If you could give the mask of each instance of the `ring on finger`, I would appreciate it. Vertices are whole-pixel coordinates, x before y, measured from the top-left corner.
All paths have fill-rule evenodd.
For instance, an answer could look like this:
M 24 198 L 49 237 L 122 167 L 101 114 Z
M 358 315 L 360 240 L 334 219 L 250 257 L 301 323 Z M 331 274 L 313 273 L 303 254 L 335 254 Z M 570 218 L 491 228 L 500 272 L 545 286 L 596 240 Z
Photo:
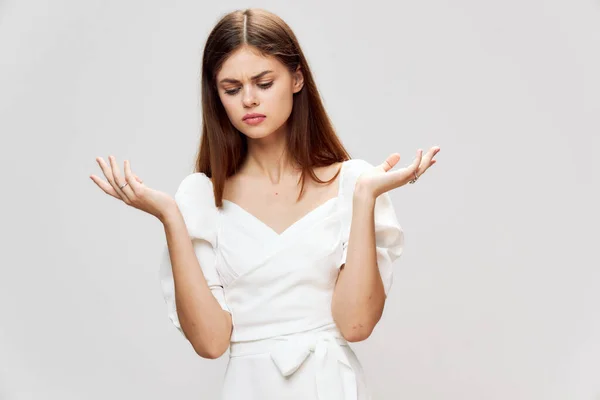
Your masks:
M 414 173 L 414 178 L 409 181 L 410 184 L 414 184 L 418 179 L 419 177 L 417 173 L 417 170 L 415 170 Z

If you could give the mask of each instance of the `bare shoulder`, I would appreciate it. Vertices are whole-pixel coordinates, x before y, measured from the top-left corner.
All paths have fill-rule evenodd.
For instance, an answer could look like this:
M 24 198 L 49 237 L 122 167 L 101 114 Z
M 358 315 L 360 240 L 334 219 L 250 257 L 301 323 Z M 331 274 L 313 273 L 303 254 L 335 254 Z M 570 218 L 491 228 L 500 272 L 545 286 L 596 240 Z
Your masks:
M 322 166 L 313 168 L 315 174 L 319 179 L 324 180 L 329 180 L 333 178 L 342 166 L 344 162 L 336 162 L 326 166 Z

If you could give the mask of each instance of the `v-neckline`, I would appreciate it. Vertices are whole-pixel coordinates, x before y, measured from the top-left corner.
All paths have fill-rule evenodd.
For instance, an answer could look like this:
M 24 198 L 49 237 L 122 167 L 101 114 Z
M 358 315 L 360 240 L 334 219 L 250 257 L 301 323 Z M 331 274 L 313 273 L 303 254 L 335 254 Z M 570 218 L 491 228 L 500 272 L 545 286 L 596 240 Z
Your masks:
M 336 196 L 330 198 L 324 202 L 313 208 L 292 223 L 282 231 L 278 232 L 273 228 L 262 220 L 241 206 L 234 202 L 226 199 L 222 199 L 225 204 L 225 202 L 233 206 L 244 214 L 248 216 L 264 228 L 269 231 L 277 237 L 281 238 L 294 228 L 306 220 L 311 216 L 331 203 L 338 201 L 341 195 L 343 181 L 342 181 L 345 163 L 345 160 L 341 163 L 339 175 L 336 179 L 338 184 Z

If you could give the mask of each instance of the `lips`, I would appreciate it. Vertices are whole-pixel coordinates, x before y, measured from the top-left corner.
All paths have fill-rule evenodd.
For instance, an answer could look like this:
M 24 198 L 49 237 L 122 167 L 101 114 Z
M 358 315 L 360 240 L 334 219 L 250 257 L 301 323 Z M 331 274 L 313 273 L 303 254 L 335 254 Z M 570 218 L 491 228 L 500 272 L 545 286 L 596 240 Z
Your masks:
M 262 123 L 266 118 L 265 116 L 259 116 L 255 117 L 250 117 L 243 120 L 244 123 L 248 125 L 255 126 L 256 126 Z
M 251 118 L 264 117 L 262 118 L 266 117 L 265 115 L 256 113 L 249 113 L 251 114 L 247 114 L 243 117 L 243 121 L 247 120 L 247 119 Z

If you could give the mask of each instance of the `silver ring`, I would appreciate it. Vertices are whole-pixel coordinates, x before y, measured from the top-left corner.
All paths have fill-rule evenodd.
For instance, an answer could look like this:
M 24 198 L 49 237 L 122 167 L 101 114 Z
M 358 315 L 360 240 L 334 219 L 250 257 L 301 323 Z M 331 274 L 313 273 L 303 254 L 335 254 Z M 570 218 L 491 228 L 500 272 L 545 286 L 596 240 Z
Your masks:
M 123 189 L 127 184 L 128 186 L 128 182 L 127 182 L 121 186 L 118 187 L 121 189 Z
M 414 178 L 408 182 L 411 184 L 413 184 L 418 180 L 419 176 L 417 175 L 417 171 L 414 172 Z

